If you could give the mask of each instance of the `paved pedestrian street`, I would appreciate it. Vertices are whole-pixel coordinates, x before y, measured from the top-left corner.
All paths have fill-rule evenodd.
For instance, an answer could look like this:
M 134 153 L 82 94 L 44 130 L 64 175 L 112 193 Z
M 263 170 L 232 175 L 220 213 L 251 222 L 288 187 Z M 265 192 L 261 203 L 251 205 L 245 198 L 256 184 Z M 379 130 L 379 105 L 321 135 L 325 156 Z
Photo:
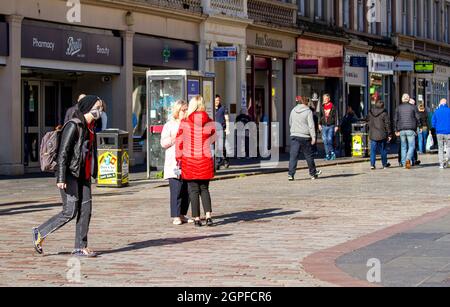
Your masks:
M 438 156 L 421 157 L 424 165 L 411 170 L 395 167 L 385 170 L 370 171 L 368 163 L 325 167 L 319 180 L 311 181 L 306 170 L 299 171 L 296 182 L 288 182 L 286 173 L 270 174 L 215 181 L 211 187 L 216 226 L 196 228 L 192 225 L 173 226 L 169 217 L 169 188 L 155 183 L 139 181 L 124 189 L 94 189 L 94 208 L 89 239 L 89 247 L 102 253 L 97 259 L 80 259 L 81 280 L 73 279 L 74 262 L 70 255 L 74 241 L 74 226 L 73 222 L 47 238 L 44 244 L 45 256 L 35 254 L 31 241 L 31 229 L 60 211 L 60 199 L 52 178 L 0 180 L 0 285 L 5 286 L 231 286 L 314 286 L 369 285 L 361 268 L 369 259 L 379 257 L 382 265 L 403 255 L 395 252 L 397 246 L 407 252 L 408 248 L 414 249 L 418 245 L 395 244 L 408 229 L 439 220 L 442 227 L 427 232 L 442 234 L 438 236 L 427 236 L 427 241 L 441 238 L 441 244 L 433 247 L 433 258 L 450 249 L 448 237 L 450 229 L 443 220 L 449 214 L 450 170 L 439 170 L 435 161 Z M 433 276 L 437 269 L 431 266 L 420 266 L 400 258 L 401 266 L 388 266 L 411 276 L 418 276 L 417 270 L 428 270 L 422 276 Z M 395 236 L 390 258 L 383 257 L 387 244 L 374 244 Z M 350 253 L 370 246 L 355 256 Z M 389 280 L 382 280 L 381 285 L 392 285 Z M 418 238 L 413 236 L 403 236 L 404 240 Z M 394 285 L 403 285 L 401 280 Z M 441 268 L 449 263 L 441 263 Z

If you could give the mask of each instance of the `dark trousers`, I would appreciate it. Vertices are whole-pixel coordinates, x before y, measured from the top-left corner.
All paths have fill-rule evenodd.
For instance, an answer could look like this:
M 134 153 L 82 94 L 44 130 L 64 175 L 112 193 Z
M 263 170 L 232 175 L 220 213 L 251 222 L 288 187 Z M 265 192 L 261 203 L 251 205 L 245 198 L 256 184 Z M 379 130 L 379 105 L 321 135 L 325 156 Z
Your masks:
M 344 136 L 343 134 L 344 150 L 345 157 L 351 157 L 352 155 L 352 135 L 345 134 Z
M 209 191 L 209 186 L 210 180 L 196 180 L 194 181 L 188 181 L 188 187 L 190 199 L 192 207 L 192 218 L 196 218 L 200 217 L 200 199 L 201 197 L 202 204 L 205 212 L 212 212 L 211 199 Z
M 174 218 L 187 215 L 188 210 L 189 206 L 189 194 L 188 190 L 187 183 L 179 179 L 171 178 L 169 180 L 170 190 L 171 218 Z
M 88 245 L 88 234 L 92 211 L 92 203 L 91 184 L 83 179 L 79 180 L 69 174 L 66 181 L 67 189 L 60 191 L 63 203 L 63 207 L 62 212 L 53 217 L 38 228 L 39 231 L 44 238 L 56 231 L 77 217 L 76 224 L 75 249 L 85 249 Z
M 216 160 L 217 164 L 217 166 L 221 166 L 227 163 L 229 163 L 229 160 L 227 156 L 226 144 L 227 136 L 225 132 L 225 128 L 224 127 L 222 138 L 222 142 L 219 141 L 217 144 L 218 148 L 218 156 Z
M 295 176 L 297 168 L 300 152 L 303 152 L 309 168 L 309 172 L 311 176 L 315 176 L 317 171 L 313 156 L 312 151 L 311 139 L 309 138 L 291 137 L 290 157 L 289 168 L 289 176 Z

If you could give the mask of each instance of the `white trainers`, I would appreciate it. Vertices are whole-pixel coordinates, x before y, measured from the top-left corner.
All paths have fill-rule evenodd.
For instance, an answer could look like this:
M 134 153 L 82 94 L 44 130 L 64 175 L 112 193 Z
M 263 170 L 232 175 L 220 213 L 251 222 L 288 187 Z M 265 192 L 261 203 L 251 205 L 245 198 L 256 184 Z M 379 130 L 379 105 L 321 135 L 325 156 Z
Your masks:
M 173 223 L 174 225 L 179 226 L 183 224 L 182 220 L 179 218 L 174 218 Z

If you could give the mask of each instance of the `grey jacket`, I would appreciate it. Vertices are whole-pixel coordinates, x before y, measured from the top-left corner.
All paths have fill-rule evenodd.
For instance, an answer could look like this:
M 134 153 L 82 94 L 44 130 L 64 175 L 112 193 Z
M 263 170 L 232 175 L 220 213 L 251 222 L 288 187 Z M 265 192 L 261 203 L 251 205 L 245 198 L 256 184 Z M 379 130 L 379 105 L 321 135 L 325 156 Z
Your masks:
M 292 111 L 290 115 L 290 119 L 289 121 L 291 129 L 291 136 L 293 137 L 310 138 L 315 139 L 316 137 L 315 125 L 312 112 L 310 108 L 304 105 L 298 104 Z

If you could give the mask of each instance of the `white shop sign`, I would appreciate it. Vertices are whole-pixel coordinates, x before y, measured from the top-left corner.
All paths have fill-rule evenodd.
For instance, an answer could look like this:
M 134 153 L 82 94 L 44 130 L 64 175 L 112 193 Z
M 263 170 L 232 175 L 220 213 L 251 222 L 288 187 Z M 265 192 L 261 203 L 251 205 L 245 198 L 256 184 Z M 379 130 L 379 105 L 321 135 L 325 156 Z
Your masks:
M 363 53 L 356 52 L 346 51 L 346 57 L 345 78 L 345 82 L 349 84 L 350 85 L 362 86 L 366 86 L 367 84 L 367 68 L 361 67 L 354 67 L 350 66 L 350 61 L 351 57 L 367 57 L 367 54 Z
M 388 75 L 392 75 L 395 73 L 392 69 L 392 62 L 394 62 L 395 57 L 379 54 L 373 53 L 369 53 L 369 72 L 372 73 L 378 73 Z
M 410 72 L 414 71 L 414 62 L 410 61 L 390 61 L 388 62 L 379 62 L 375 63 L 375 68 L 374 72 L 381 73 L 381 72 L 392 71 L 399 71 Z

